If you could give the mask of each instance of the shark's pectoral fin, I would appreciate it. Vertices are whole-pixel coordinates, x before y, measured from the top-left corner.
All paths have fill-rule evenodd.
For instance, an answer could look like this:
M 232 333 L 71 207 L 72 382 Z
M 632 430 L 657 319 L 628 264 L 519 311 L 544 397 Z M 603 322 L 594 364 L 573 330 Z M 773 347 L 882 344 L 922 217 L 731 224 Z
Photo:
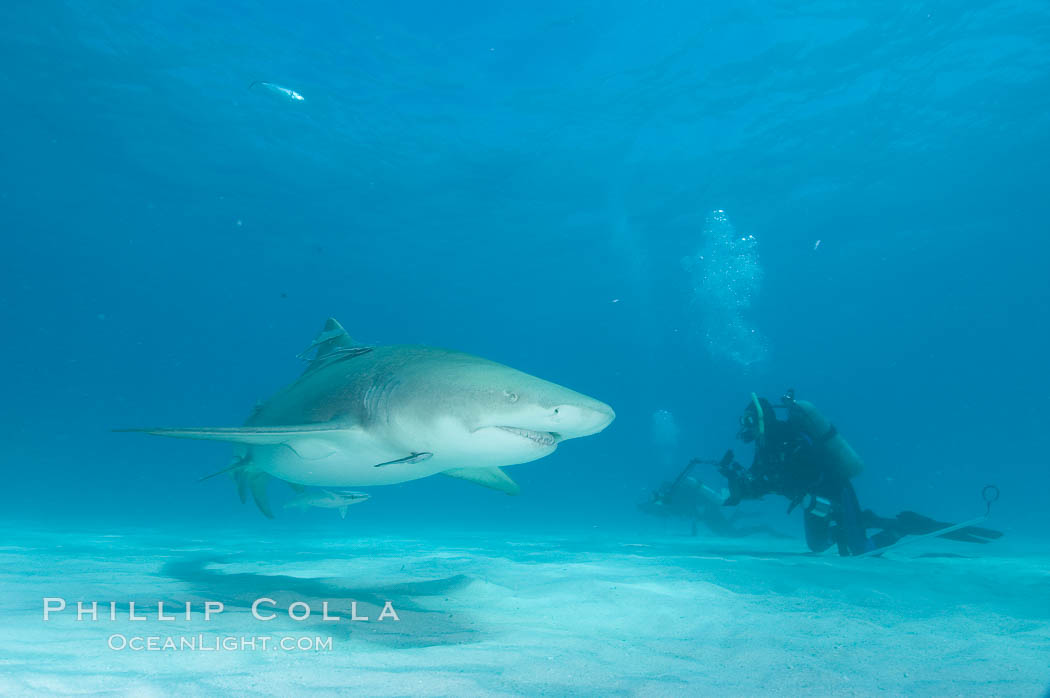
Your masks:
M 343 429 L 346 427 L 327 424 L 313 425 L 251 427 L 185 428 L 156 428 L 122 429 L 115 431 L 128 432 L 139 432 L 169 437 L 202 440 L 211 440 L 250 445 L 275 445 L 285 443 L 295 439 Z
M 341 518 L 345 519 L 347 514 L 348 508 L 349 507 L 345 505 L 340 507 L 339 506 L 339 511 Z
M 517 495 L 521 488 L 498 467 L 488 468 L 461 468 L 444 471 L 444 475 L 469 481 L 479 485 L 504 492 L 510 495 Z

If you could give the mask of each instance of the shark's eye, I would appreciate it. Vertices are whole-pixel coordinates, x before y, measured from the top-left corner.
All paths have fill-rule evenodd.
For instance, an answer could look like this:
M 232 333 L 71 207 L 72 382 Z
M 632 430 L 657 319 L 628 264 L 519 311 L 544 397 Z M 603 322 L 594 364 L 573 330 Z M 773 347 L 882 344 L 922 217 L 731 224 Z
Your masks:
M 504 394 L 511 403 L 515 403 L 518 399 L 518 395 L 510 390 L 504 390 Z

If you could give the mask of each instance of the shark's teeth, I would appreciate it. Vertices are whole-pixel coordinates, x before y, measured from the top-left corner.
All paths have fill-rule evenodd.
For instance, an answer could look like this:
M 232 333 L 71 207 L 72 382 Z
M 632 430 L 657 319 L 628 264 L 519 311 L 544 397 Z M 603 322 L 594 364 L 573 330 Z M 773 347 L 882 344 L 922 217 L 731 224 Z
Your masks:
M 519 428 L 504 426 L 499 426 L 500 429 L 526 438 L 540 445 L 547 446 L 553 445 L 557 442 L 553 433 L 533 431 Z

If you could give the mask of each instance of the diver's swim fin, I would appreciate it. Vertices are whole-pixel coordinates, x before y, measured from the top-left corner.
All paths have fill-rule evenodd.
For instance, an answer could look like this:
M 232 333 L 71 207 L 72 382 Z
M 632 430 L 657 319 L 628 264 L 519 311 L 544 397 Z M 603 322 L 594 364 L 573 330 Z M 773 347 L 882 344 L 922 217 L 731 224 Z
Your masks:
M 971 526 L 961 530 L 973 536 L 984 539 L 986 539 L 979 542 L 987 542 L 991 539 L 999 539 L 1005 534 L 1001 531 L 975 526 Z
M 954 524 L 946 522 L 940 522 L 910 511 L 904 511 L 897 515 L 893 528 L 898 532 L 907 535 L 928 535 L 944 529 L 952 528 Z M 943 533 L 940 537 L 964 542 L 979 543 L 986 543 L 990 540 L 1002 537 L 1003 533 L 997 530 L 976 526 L 968 526 Z
M 975 526 L 988 518 L 986 514 L 974 519 L 957 524 L 947 524 L 924 533 L 902 534 L 889 527 L 872 538 L 872 542 L 876 544 L 876 548 L 854 555 L 858 557 L 880 556 L 886 551 L 927 538 L 937 537 L 952 538 L 952 534 L 974 529 L 996 534 L 991 537 L 1000 537 L 1003 533 L 989 529 L 985 529 Z M 913 530 L 918 530 L 922 528 L 929 528 L 929 522 L 940 523 L 911 512 L 903 512 L 898 518 L 902 516 L 907 524 L 914 524 Z M 965 538 L 954 538 L 966 542 L 976 542 L 987 543 L 989 540 L 967 534 Z M 879 538 L 884 536 L 885 540 L 880 542 Z

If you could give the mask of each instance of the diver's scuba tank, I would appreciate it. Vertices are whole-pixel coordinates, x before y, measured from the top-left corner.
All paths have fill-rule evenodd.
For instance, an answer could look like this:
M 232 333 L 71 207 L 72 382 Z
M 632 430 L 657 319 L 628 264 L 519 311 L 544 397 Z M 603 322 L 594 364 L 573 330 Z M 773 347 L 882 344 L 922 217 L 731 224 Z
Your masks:
M 857 476 L 863 471 L 864 465 L 859 456 L 828 419 L 821 414 L 811 402 L 795 399 L 793 390 L 788 390 L 782 401 L 788 409 L 788 422 L 797 426 L 812 439 L 814 445 L 826 459 L 827 463 L 844 479 L 850 479 Z

